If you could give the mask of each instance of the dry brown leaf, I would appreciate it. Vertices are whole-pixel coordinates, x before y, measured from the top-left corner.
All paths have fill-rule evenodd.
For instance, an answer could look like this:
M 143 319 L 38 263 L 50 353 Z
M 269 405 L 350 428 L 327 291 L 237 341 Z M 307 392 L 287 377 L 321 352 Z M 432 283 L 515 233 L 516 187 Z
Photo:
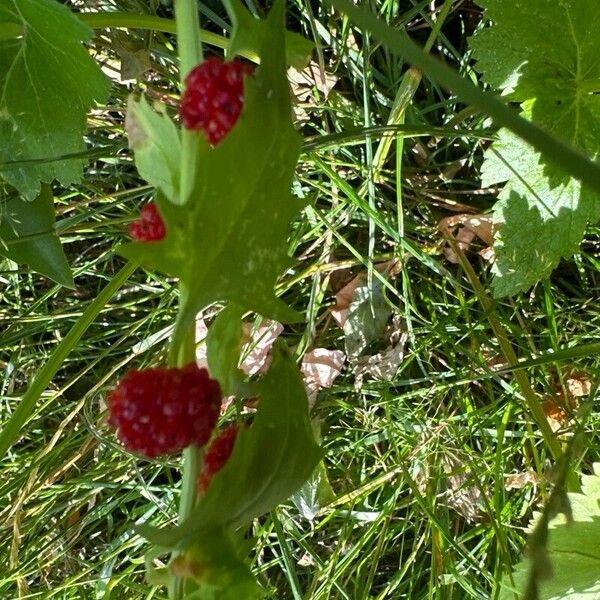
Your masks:
M 438 230 L 444 234 L 455 238 L 460 249 L 464 252 L 468 251 L 474 239 L 478 238 L 486 244 L 486 247 L 478 252 L 480 256 L 489 261 L 493 260 L 493 237 L 494 235 L 492 217 L 487 215 L 478 215 L 460 214 L 442 219 L 438 224 Z M 451 247 L 447 246 L 442 250 L 448 261 L 454 264 L 458 264 L 458 258 Z
M 458 458 L 449 455 L 444 457 L 443 462 L 444 470 L 447 475 L 447 482 L 448 486 L 447 497 L 447 506 L 463 516 L 467 521 L 472 523 L 481 521 L 485 514 L 485 505 L 482 493 L 479 485 L 473 483 L 474 475 L 469 468 L 459 461 Z
M 557 432 L 567 426 L 570 420 L 565 408 L 558 403 L 556 399 L 550 396 L 547 396 L 542 403 L 542 407 L 546 416 L 548 422 L 553 432 Z
M 243 332 L 246 342 L 243 346 L 242 351 L 243 360 L 240 366 L 241 370 L 248 376 L 264 373 L 269 367 L 271 360 L 271 356 L 270 352 L 274 343 L 277 338 L 283 331 L 283 325 L 275 321 L 269 320 L 263 320 L 257 329 L 253 332 L 251 323 L 242 323 Z
M 329 311 L 340 328 L 343 328 L 347 318 L 348 310 L 352 302 L 353 295 L 357 287 L 358 287 L 366 281 L 368 276 L 367 271 L 362 271 L 341 289 L 335 294 L 336 303 L 334 307 Z M 393 276 L 400 267 L 400 262 L 397 258 L 375 265 L 375 269 L 382 274 L 388 274 Z
M 588 375 L 584 372 L 566 368 L 563 374 L 564 387 L 561 385 L 560 380 L 556 372 L 552 372 L 552 384 L 555 394 L 546 396 L 542 404 L 545 413 L 551 428 L 555 432 L 565 428 L 572 422 L 572 414 L 576 411 L 579 406 L 581 398 L 589 395 L 591 391 L 591 381 Z
M 568 394 L 571 400 L 576 400 L 576 399 L 590 394 L 592 385 L 590 380 L 586 373 L 577 371 L 570 371 L 565 378 L 565 381 Z
M 371 356 L 359 356 L 353 363 L 353 369 L 355 376 L 355 389 L 361 389 L 365 375 L 370 375 L 377 380 L 391 380 L 395 374 L 404 357 L 404 348 L 408 337 L 406 333 L 402 333 L 398 342 L 394 345 L 389 347 L 384 351 Z
M 513 474 L 505 475 L 505 482 L 504 486 L 507 491 L 514 489 L 523 489 L 526 485 L 532 483 L 535 487 L 539 482 L 539 478 L 533 469 L 527 470 L 529 471 Z
M 315 403 L 317 393 L 320 389 L 332 387 L 335 380 L 341 372 L 345 361 L 345 356 L 343 352 L 339 350 L 330 350 L 323 348 L 315 348 L 304 355 L 301 366 L 301 370 L 306 388 L 310 407 Z
M 322 71 L 318 63 L 311 61 L 308 66 L 301 71 L 293 67 L 289 68 L 287 75 L 295 102 L 293 108 L 295 117 L 297 121 L 303 121 L 308 120 L 305 109 L 308 107 L 317 107 L 318 103 L 327 99 L 331 91 L 339 79 L 333 74 Z M 298 107 L 297 104 L 302 104 L 302 107 Z M 316 90 L 319 94 L 314 94 Z
M 206 338 L 208 331 L 204 318 L 200 315 L 196 318 L 195 327 L 196 357 L 196 362 L 199 368 L 208 368 Z

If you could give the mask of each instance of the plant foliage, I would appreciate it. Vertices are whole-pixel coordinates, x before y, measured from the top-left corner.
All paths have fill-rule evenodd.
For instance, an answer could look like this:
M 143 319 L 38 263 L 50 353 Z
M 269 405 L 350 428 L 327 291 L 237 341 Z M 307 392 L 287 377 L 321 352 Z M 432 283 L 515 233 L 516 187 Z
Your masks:
M 81 44 L 91 37 L 91 30 L 64 6 L 54 0 L 3 0 L 0 4 L 0 23 L 10 23 L 22 28 L 17 38 L 0 40 L 0 164 L 0 175 L 30 201 L 40 193 L 40 182 L 50 183 L 56 178 L 64 187 L 81 179 L 84 161 L 76 157 L 62 158 L 85 150 L 86 114 L 94 104 L 104 102 L 110 87 L 97 62 Z
M 540 600 L 589 600 L 600 597 L 600 548 L 598 544 L 600 537 L 600 463 L 595 463 L 593 475 L 584 475 L 582 479 L 582 493 L 569 493 L 568 498 L 571 506 L 572 518 L 568 519 L 562 514 L 550 522 L 546 552 L 551 565 L 552 577 L 539 582 Z M 513 575 L 514 585 L 510 584 L 509 578 L 505 579 L 501 599 L 510 600 L 522 597 L 520 594 L 527 580 L 530 567 L 530 560 L 525 560 L 518 564 Z
M 567 0 L 551 3 L 541 0 L 516 3 L 503 0 L 479 0 L 492 24 L 470 39 L 475 59 L 485 81 L 501 91 L 509 100 L 519 102 L 524 117 L 580 149 L 594 160 L 600 152 L 600 63 L 597 59 L 600 49 L 600 39 L 591 24 L 600 19 L 600 0 Z M 499 138 L 486 153 L 481 177 L 484 186 L 504 184 L 493 216 L 499 227 L 495 247 L 496 257 L 494 287 L 495 296 L 506 296 L 525 290 L 552 271 L 561 258 L 568 258 L 576 251 L 583 237 L 586 224 L 600 218 L 600 196 L 545 161 L 527 144 L 506 130 L 501 130 Z
M 195 185 L 186 203 L 180 205 L 178 198 L 158 195 L 157 202 L 167 227 L 167 235 L 164 241 L 151 244 L 131 243 L 120 248 L 123 255 L 178 278 L 189 292 L 185 311 L 189 320 L 201 308 L 215 301 L 231 301 L 246 309 L 283 321 L 295 320 L 298 316 L 274 295 L 276 278 L 292 263 L 287 255 L 285 242 L 290 222 L 305 205 L 289 193 L 300 148 L 300 137 L 293 127 L 285 64 L 283 12 L 275 6 L 264 23 L 266 30 L 260 55 L 261 63 L 253 77 L 246 78 L 244 109 L 236 126 L 218 146 L 212 148 L 201 133 L 197 134 L 197 167 Z M 144 165 L 146 153 L 160 152 L 161 132 L 154 134 L 147 130 L 138 143 L 133 141 L 138 166 Z M 176 187 L 163 181 L 177 181 L 176 166 L 173 162 L 171 178 L 161 173 L 148 179 L 169 195 L 175 193 Z M 149 118 L 147 104 L 136 105 L 136 114 L 144 114 L 147 127 L 160 122 L 161 129 L 171 129 L 162 118 Z

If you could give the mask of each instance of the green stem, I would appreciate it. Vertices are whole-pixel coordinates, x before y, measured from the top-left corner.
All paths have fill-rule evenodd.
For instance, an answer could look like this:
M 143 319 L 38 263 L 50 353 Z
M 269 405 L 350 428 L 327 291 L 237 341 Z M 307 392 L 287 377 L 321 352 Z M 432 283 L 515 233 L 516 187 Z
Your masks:
M 447 235 L 447 239 L 456 255 L 472 286 L 485 313 L 507 363 L 511 367 L 518 367 L 519 361 L 508 334 L 497 315 L 492 301 L 489 297 L 471 265 L 453 237 Z M 524 399 L 525 403 L 554 459 L 557 460 L 562 454 L 561 444 L 550 427 L 542 406 L 537 395 L 533 389 L 526 373 L 522 370 L 514 370 L 513 375 Z
M 385 24 L 369 11 L 355 6 L 350 0 L 329 0 L 333 6 L 344 13 L 358 26 L 372 33 L 375 38 L 384 43 L 389 48 L 401 54 L 406 60 L 422 70 L 432 81 L 436 81 L 452 91 L 462 100 L 479 108 L 490 116 L 498 126 L 506 127 L 540 152 L 545 160 L 561 168 L 594 191 L 600 192 L 600 163 L 593 161 L 577 148 L 563 141 L 523 118 L 502 100 L 490 93 L 484 92 L 455 70 L 425 52 L 402 31 L 397 30 Z
M 79 319 L 55 349 L 50 358 L 39 371 L 17 407 L 4 427 L 0 435 L 0 460 L 4 456 L 12 444 L 17 438 L 22 428 L 33 411 L 36 403 L 67 357 L 73 350 L 82 336 L 111 298 L 127 280 L 139 265 L 130 262 L 120 270 L 84 311 Z
M 184 89 L 186 76 L 202 59 L 202 49 L 197 4 L 196 0 L 177 0 L 175 7 L 177 42 L 180 61 L 180 78 L 182 91 Z M 173 334 L 168 359 L 179 367 L 195 361 L 195 330 L 193 321 L 185 308 L 188 303 L 188 290 L 180 283 L 179 313 Z M 193 445 L 185 449 L 183 456 L 182 488 L 179 507 L 179 524 L 183 523 L 190 515 L 196 502 L 196 481 L 201 465 L 201 450 Z M 179 200 L 181 204 L 185 204 L 192 190 L 194 183 L 197 158 L 197 133 L 182 129 L 182 154 L 180 166 L 181 193 Z M 180 600 L 184 594 L 184 579 L 179 576 L 172 576 L 169 587 L 169 597 L 175 600 Z M 176 557 L 179 552 L 173 552 L 172 558 Z
M 175 7 L 178 50 L 180 59 L 180 73 L 181 89 L 185 89 L 185 79 L 187 75 L 202 59 L 202 50 L 197 5 L 195 0 L 177 0 Z M 196 170 L 197 154 L 197 143 L 198 133 L 182 128 L 182 147 L 180 177 L 180 191 L 179 204 L 185 204 L 193 188 Z
M 141 29 L 157 31 L 165 33 L 175 34 L 177 30 L 176 22 L 174 20 L 151 15 L 143 15 L 124 12 L 94 12 L 92 13 L 76 13 L 77 17 L 83 22 L 93 29 L 114 28 L 120 28 Z M 201 29 L 200 36 L 203 42 L 219 48 L 225 49 L 229 43 L 226 37 Z M 255 53 L 250 52 L 242 55 L 251 60 L 256 60 L 257 57 Z M 11 37 L 17 37 L 16 34 Z

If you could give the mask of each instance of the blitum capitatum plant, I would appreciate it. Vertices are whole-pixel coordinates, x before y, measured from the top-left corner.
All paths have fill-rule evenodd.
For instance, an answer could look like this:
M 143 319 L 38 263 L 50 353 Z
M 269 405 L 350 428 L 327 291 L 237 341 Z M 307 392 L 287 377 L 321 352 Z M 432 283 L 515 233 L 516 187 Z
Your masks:
M 243 339 L 242 318 L 250 312 L 287 323 L 300 316 L 274 294 L 275 283 L 290 265 L 286 241 L 290 224 L 305 204 L 290 193 L 302 139 L 293 127 L 286 68 L 284 1 L 277 0 L 265 21 L 254 20 L 237 0 L 225 2 L 232 21 L 236 25 L 225 58 L 213 57 L 202 60 L 195 0 L 178 0 L 175 4 L 182 90 L 178 126 L 163 107 L 151 107 L 144 98 L 130 98 L 126 124 L 138 171 L 157 191 L 128 229 L 133 241 L 120 247 L 119 253 L 145 267 L 179 279 L 179 305 L 164 366 L 128 372 L 109 395 L 109 421 L 127 450 L 151 458 L 182 453 L 182 474 L 178 525 L 172 526 L 137 525 L 135 529 L 156 547 L 146 557 L 148 581 L 169 586 L 169 598 L 259 598 L 262 591 L 248 568 L 247 532 L 253 521 L 293 494 L 308 478 L 322 455 L 313 435 L 305 390 L 297 365 L 281 341 L 274 349 L 271 367 L 260 379 L 248 379 L 238 367 Z M 259 399 L 250 427 L 226 426 L 214 433 L 223 395 Z M 207 338 L 208 370 L 195 366 L 194 330 L 197 313 L 216 303 L 223 307 L 211 325 Z M 256 42 L 257 68 L 235 57 L 253 38 Z M 168 551 L 172 554 L 167 566 L 156 570 L 153 560 Z

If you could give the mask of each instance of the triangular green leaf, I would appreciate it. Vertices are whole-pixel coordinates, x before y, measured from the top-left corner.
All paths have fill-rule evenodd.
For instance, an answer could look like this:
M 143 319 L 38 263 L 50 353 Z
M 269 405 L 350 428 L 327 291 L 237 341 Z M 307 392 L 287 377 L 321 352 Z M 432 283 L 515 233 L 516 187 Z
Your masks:
M 583 476 L 582 493 L 568 493 L 572 511 L 573 521 L 569 523 L 564 515 L 559 515 L 550 523 L 547 550 L 553 574 L 552 578 L 539 582 L 540 600 L 591 600 L 600 597 L 600 512 L 600 462 L 594 465 L 595 475 Z M 505 600 L 513 600 L 520 597 L 528 577 L 530 560 L 520 562 L 513 574 L 515 585 L 510 584 L 509 578 L 505 579 L 500 599 Z
M 261 54 L 261 62 L 254 77 L 245 78 L 245 107 L 236 126 L 216 148 L 210 147 L 201 132 L 197 134 L 198 154 L 197 179 L 189 201 L 184 205 L 175 205 L 159 195 L 156 199 L 167 227 L 167 236 L 162 242 L 129 244 L 120 248 L 122 254 L 179 278 L 189 293 L 185 310 L 189 321 L 202 307 L 217 301 L 231 301 L 244 308 L 281 321 L 295 320 L 298 315 L 275 296 L 274 287 L 277 279 L 290 264 L 285 242 L 291 221 L 305 204 L 291 195 L 292 180 L 300 148 L 300 137 L 293 127 L 283 48 L 283 5 L 280 1 L 270 12 L 266 25 L 268 33 Z
M 264 21 L 255 18 L 249 13 L 240 0 L 225 0 L 224 4 L 236 31 L 227 50 L 227 57 L 252 53 L 258 48 L 262 48 L 265 38 L 270 33 Z M 295 32 L 285 31 L 285 51 L 287 64 L 301 71 L 309 61 L 314 46 L 310 41 Z
M 594 159 L 600 155 L 600 63 L 597 59 L 600 52 L 600 38 L 590 25 L 600 18 L 600 3 L 587 0 L 571 0 L 559 2 L 536 0 L 520 4 L 516 11 L 514 3 L 503 0 L 478 0 L 493 23 L 491 27 L 481 30 L 471 41 L 478 69 L 483 73 L 484 80 L 497 87 L 512 100 L 521 102 L 524 117 L 578 147 Z M 570 257 L 576 250 L 583 236 L 586 222 L 595 221 L 600 217 L 600 196 L 583 188 L 558 170 L 542 163 L 540 155 L 513 135 L 503 131 L 499 139 L 486 154 L 483 169 L 483 185 L 505 183 L 495 214 L 495 221 L 500 227 L 495 249 L 497 259 L 493 287 L 496 296 L 509 295 L 528 288 L 551 271 L 562 257 Z
M 0 254 L 18 263 L 26 263 L 34 270 L 66 287 L 75 288 L 74 281 L 59 238 L 54 231 L 55 218 L 54 203 L 52 192 L 49 185 L 43 185 L 40 195 L 34 201 L 27 201 L 17 197 L 10 198 L 6 203 L 0 204 Z
M 138 531 L 152 542 L 165 547 L 187 547 L 202 535 L 207 527 L 223 526 L 236 528 L 245 527 L 255 518 L 269 511 L 296 492 L 312 472 L 321 457 L 321 452 L 315 441 L 308 413 L 308 404 L 304 387 L 297 365 L 278 342 L 274 349 L 273 363 L 264 378 L 257 383 L 257 390 L 260 397 L 257 414 L 250 429 L 240 431 L 231 457 L 223 469 L 215 475 L 207 492 L 201 499 L 189 518 L 179 526 L 171 529 L 158 529 L 145 525 L 138 527 Z
M 79 152 L 85 149 L 83 137 L 86 130 L 86 112 L 97 102 L 103 102 L 108 94 L 109 84 L 99 67 L 80 43 L 91 37 L 91 30 L 78 19 L 64 6 L 54 0 L 4 0 L 0 5 L 0 22 L 11 22 L 23 26 L 23 34 L 16 39 L 0 41 L 0 175 L 29 199 L 35 198 L 40 190 L 40 181 L 50 183 L 57 178 L 65 186 L 81 179 L 83 161 L 78 159 L 58 160 L 62 155 Z M 33 159 L 52 159 L 39 162 L 25 162 Z

